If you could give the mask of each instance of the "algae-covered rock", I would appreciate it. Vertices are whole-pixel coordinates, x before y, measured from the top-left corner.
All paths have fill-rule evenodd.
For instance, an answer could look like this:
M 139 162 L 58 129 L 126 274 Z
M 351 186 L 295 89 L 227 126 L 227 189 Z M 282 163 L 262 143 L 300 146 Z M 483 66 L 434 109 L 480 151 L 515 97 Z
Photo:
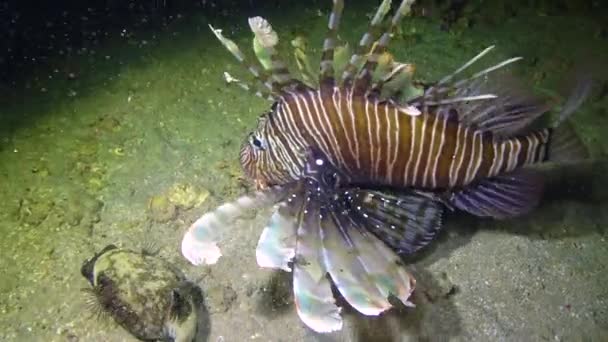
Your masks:
M 209 195 L 209 191 L 203 188 L 199 188 L 189 184 L 183 184 L 179 183 L 174 185 L 162 194 L 153 196 L 150 199 L 148 203 L 148 215 L 150 219 L 156 222 L 166 222 L 172 220 L 177 216 L 178 210 L 187 210 L 199 206 L 206 201 Z
M 168 197 L 169 201 L 181 209 L 186 210 L 199 206 L 207 199 L 210 194 L 208 190 L 203 188 L 198 188 L 192 185 L 188 184 L 176 184 L 168 190 Z
M 157 222 L 166 222 L 175 218 L 177 212 L 177 208 L 175 204 L 171 203 L 166 195 L 160 195 L 152 196 L 148 203 L 148 215 L 151 220 Z
M 149 340 L 193 341 L 199 328 L 200 316 L 204 314 L 202 295 L 199 288 L 188 280 L 176 269 L 163 259 L 141 252 L 137 252 L 110 245 L 84 263 L 80 271 L 93 288 L 86 292 L 90 294 L 89 303 L 97 316 L 108 316 L 138 339 Z

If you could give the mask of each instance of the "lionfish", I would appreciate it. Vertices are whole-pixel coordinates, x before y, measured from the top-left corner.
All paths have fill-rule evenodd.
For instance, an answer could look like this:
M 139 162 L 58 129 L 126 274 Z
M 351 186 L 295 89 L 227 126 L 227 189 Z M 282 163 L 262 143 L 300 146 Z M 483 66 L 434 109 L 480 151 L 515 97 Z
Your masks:
M 329 332 L 341 329 L 343 322 L 332 291 L 332 282 L 347 303 L 364 315 L 378 315 L 392 307 L 391 296 L 412 307 L 409 299 L 416 281 L 405 269 L 400 256 L 414 253 L 429 243 L 441 228 L 444 209 L 459 209 L 477 216 L 504 219 L 524 214 L 538 204 L 543 180 L 533 166 L 549 162 L 572 162 L 586 157 L 586 150 L 564 121 L 582 102 L 591 88 L 588 81 L 580 81 L 551 126 L 538 129 L 537 120 L 552 108 L 552 104 L 532 96 L 511 78 L 495 72 L 522 58 L 512 58 L 465 77 L 457 77 L 493 48 L 487 48 L 452 73 L 434 83 L 426 84 L 418 95 L 408 98 L 402 96 L 403 87 L 387 87 L 402 72 L 404 64 L 397 63 L 378 77 L 377 73 L 379 57 L 387 51 L 393 32 L 410 9 L 414 0 L 403 0 L 386 24 L 384 19 L 390 11 L 390 0 L 381 3 L 350 59 L 339 71 L 334 60 L 343 0 L 334 0 L 323 48 L 317 84 L 299 80 L 291 74 L 275 48 L 279 39 L 268 23 L 260 17 L 249 19 L 254 33 L 254 49 L 260 62 L 248 59 L 232 41 L 210 26 L 221 42 L 254 76 L 257 86 L 237 80 L 226 74 L 226 79 L 273 102 L 270 110 L 260 117 L 257 127 L 245 140 L 240 153 L 240 161 L 245 172 L 258 186 L 258 191 L 206 213 L 190 227 L 182 242 L 182 253 L 193 264 L 214 264 L 222 254 L 217 244 L 228 225 L 247 211 L 277 205 L 260 238 L 256 252 L 259 266 L 293 271 L 293 289 L 298 315 L 307 326 L 318 332 Z

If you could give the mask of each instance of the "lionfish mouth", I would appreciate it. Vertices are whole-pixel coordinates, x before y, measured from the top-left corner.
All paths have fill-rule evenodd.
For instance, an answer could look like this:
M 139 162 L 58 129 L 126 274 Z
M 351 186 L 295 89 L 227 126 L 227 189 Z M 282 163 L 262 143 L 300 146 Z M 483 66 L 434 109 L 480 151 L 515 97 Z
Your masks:
M 269 188 L 270 186 L 271 185 L 267 182 L 263 180 L 259 179 L 255 179 L 254 182 L 255 190 L 258 191 L 263 191 Z

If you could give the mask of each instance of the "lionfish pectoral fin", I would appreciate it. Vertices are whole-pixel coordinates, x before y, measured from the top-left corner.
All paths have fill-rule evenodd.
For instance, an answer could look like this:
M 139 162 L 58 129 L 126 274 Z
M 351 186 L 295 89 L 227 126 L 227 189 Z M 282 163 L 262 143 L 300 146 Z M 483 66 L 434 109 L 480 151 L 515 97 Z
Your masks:
M 324 263 L 336 287 L 344 299 L 355 309 L 362 314 L 370 316 L 377 316 L 391 307 L 387 293 L 379 289 L 377 283 L 383 281 L 378 279 L 375 275 L 369 273 L 370 269 L 364 263 L 361 254 L 350 235 L 357 234 L 356 229 L 349 225 L 346 218 L 331 208 L 322 214 L 321 223 L 321 233 L 323 245 L 323 255 Z
M 432 194 L 419 191 L 409 191 L 399 192 L 377 191 L 358 189 L 353 194 L 350 205 L 359 219 L 365 222 L 368 229 L 389 246 L 400 253 L 406 255 L 414 253 L 428 244 L 437 234 L 441 228 L 444 205 L 439 198 Z
M 550 135 L 547 155 L 548 161 L 563 164 L 577 163 L 585 160 L 589 158 L 589 152 L 574 130 L 574 129 L 569 123 L 565 122 L 552 130 Z
M 535 207 L 539 203 L 543 188 L 543 181 L 539 172 L 532 169 L 519 169 L 515 171 L 482 180 L 459 191 L 452 193 L 450 197 L 450 202 L 457 208 L 479 217 L 489 217 L 497 219 L 503 219 L 510 218 L 522 215 L 528 212 Z
M 296 215 L 292 209 L 297 205 L 286 201 L 280 204 L 272 216 L 268 224 L 264 229 L 260 237 L 256 250 L 256 256 L 257 262 L 260 267 L 280 269 L 290 272 L 292 271 L 290 264 L 295 255 L 296 239 Z
M 301 210 L 298 224 L 295 257 L 293 267 L 293 281 L 294 299 L 298 315 L 303 322 L 314 331 L 323 333 L 341 330 L 343 322 L 340 314 L 341 310 L 335 303 L 330 281 L 327 276 L 327 270 L 323 262 L 321 253 L 322 245 L 320 233 L 319 203 L 314 200 L 307 201 Z
M 280 201 L 288 194 L 291 189 L 290 186 L 277 186 L 261 191 L 257 191 L 251 195 L 245 195 L 232 202 L 224 203 L 213 211 L 208 212 L 202 215 L 198 220 L 193 223 L 184 235 L 181 246 L 181 251 L 183 256 L 194 265 L 209 264 L 214 264 L 218 261 L 222 254 L 218 245 L 226 231 L 234 222 L 248 213 L 253 210 L 271 206 Z
M 406 306 L 414 306 L 409 300 L 415 286 L 415 280 L 405 269 L 397 253 L 389 248 L 385 243 L 372 233 L 366 223 L 345 211 L 341 212 L 333 212 L 334 220 L 337 225 L 341 226 L 343 230 L 348 232 L 349 241 L 352 246 L 352 250 L 356 252 L 356 257 L 364 269 L 365 277 L 370 280 L 380 293 L 382 299 L 387 299 L 392 295 L 396 297 Z

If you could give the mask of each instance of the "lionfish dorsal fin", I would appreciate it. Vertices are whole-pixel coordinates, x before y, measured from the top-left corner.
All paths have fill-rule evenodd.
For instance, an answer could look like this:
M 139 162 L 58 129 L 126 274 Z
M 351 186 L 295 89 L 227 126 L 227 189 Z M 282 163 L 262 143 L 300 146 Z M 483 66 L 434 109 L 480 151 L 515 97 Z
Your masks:
M 357 73 L 354 87 L 355 89 L 355 93 L 362 93 L 369 89 L 372 79 L 372 75 L 378 64 L 378 61 L 381 55 L 386 51 L 391 39 L 391 34 L 398 25 L 403 17 L 409 13 L 414 0 L 403 0 L 392 18 L 389 26 L 385 32 L 380 37 L 375 47 L 370 52 L 361 70 Z
M 328 23 L 328 31 L 325 38 L 323 46 L 323 50 L 320 65 L 320 70 L 319 81 L 321 89 L 328 88 L 332 89 L 335 84 L 334 66 L 333 64 L 334 54 L 336 46 L 337 33 L 344 5 L 343 0 L 333 0 L 333 6 Z
M 531 127 L 532 123 L 552 107 L 552 102 L 533 94 L 531 89 L 524 87 L 522 83 L 507 74 L 501 75 L 499 77 L 489 77 L 477 80 L 468 87 L 463 88 L 461 92 L 464 96 L 477 92 L 490 92 L 497 96 L 494 100 L 478 101 L 471 106 L 471 103 L 462 102 L 455 105 L 460 121 L 466 124 L 475 126 L 479 129 L 492 132 L 495 137 L 511 137 L 523 133 Z
M 372 45 L 377 38 L 379 33 L 379 28 L 384 18 L 390 9 L 391 5 L 391 0 L 383 0 L 371 21 L 367 31 L 364 34 L 361 39 L 357 48 L 351 57 L 348 64 L 346 66 L 341 77 L 342 83 L 346 85 L 350 84 L 357 70 L 366 57 L 366 53 L 370 50 Z
M 456 70 L 450 74 L 442 78 L 441 80 L 427 88 L 422 96 L 416 99 L 412 104 L 426 107 L 431 106 L 435 106 L 447 103 L 468 102 L 468 101 L 492 99 L 497 96 L 491 94 L 478 92 L 466 98 L 450 95 L 460 89 L 463 89 L 470 85 L 478 79 L 486 77 L 493 72 L 522 59 L 522 57 L 516 57 L 508 59 L 473 74 L 472 76 L 458 80 L 454 78 L 459 75 L 482 57 L 492 50 L 495 46 L 490 46 L 479 53 Z
M 491 133 L 497 138 L 506 138 L 525 133 L 532 123 L 549 110 L 552 106 L 551 102 L 534 95 L 529 88 L 524 86 L 508 74 L 502 74 L 498 76 L 490 76 L 476 79 L 452 91 L 450 95 L 446 93 L 436 96 L 437 112 L 452 112 L 457 113 L 458 121 L 465 125 L 471 126 Z
M 266 71 L 270 73 L 269 76 L 276 88 L 282 91 L 286 89 L 293 88 L 301 82 L 292 75 L 289 70 L 286 63 L 280 58 L 275 47 L 279 41 L 278 35 L 267 20 L 261 17 L 257 16 L 248 19 L 250 28 L 254 35 L 253 43 L 254 51 L 258 60 Z
M 234 42 L 223 35 L 221 29 L 216 29 L 211 25 L 209 25 L 210 29 L 222 44 L 240 63 L 244 65 L 253 76 L 255 80 L 262 84 L 267 89 L 261 93 L 269 93 L 272 98 L 276 98 L 280 92 L 278 85 L 272 80 L 259 64 L 249 61 L 239 48 Z M 240 81 L 235 83 L 246 89 L 253 89 L 257 88 L 251 84 Z
M 227 72 L 223 72 L 224 79 L 227 84 L 234 84 L 238 86 L 244 90 L 257 96 L 269 100 L 274 100 L 274 96 L 269 92 L 269 90 L 263 87 L 258 87 L 243 81 L 234 77 Z
M 551 107 L 550 103 L 533 95 L 531 91 L 505 72 L 496 77 L 496 71 L 522 59 L 521 57 L 510 58 L 461 79 L 456 78 L 482 57 L 492 50 L 495 46 L 490 46 L 479 53 L 456 70 L 425 90 L 423 95 L 411 101 L 410 105 L 423 108 L 423 112 L 433 111 L 437 113 L 456 112 L 459 122 L 492 133 L 496 138 L 509 137 L 522 132 Z

